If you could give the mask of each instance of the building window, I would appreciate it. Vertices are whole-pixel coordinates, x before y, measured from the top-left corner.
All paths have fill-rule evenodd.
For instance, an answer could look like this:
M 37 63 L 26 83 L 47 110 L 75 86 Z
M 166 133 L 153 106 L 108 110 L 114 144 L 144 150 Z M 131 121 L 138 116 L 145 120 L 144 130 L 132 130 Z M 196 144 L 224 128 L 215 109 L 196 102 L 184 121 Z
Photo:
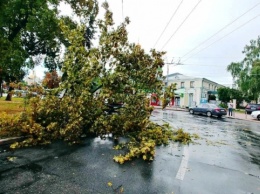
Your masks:
M 194 88 L 194 81 L 191 81 L 190 84 L 190 88 Z
M 184 88 L 184 82 L 181 82 L 181 88 Z

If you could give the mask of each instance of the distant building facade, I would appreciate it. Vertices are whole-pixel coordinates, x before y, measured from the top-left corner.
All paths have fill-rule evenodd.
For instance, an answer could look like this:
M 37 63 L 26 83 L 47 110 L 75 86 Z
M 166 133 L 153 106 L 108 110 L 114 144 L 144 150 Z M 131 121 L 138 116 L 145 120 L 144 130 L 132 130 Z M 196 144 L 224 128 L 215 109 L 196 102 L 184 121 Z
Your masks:
M 202 103 L 207 103 L 209 99 L 209 95 L 214 95 L 216 96 L 216 100 L 218 100 L 217 89 L 226 86 L 224 86 L 212 81 L 205 78 L 199 78 L 187 76 L 184 75 L 179 73 L 172 73 L 174 74 L 170 74 L 166 77 L 165 86 L 175 83 L 176 85 L 177 90 L 175 92 L 174 103 L 173 101 L 171 105 L 183 107 L 186 107 L 195 106 Z

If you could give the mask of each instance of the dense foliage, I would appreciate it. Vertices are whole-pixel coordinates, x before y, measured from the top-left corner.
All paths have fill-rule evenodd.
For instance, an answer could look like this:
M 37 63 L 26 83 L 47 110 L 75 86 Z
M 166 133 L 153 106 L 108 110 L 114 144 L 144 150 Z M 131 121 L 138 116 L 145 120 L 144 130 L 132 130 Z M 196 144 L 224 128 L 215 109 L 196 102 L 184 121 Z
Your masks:
M 227 69 L 232 75 L 234 79 L 235 77 L 236 83 L 243 94 L 248 101 L 255 100 L 253 101 L 257 102 L 260 95 L 260 81 L 259 83 L 260 77 L 260 35 L 256 40 L 252 40 L 250 41 L 250 45 L 246 45 L 243 52 L 245 56 L 244 60 L 240 62 L 232 62 L 227 68 Z
M 239 104 L 246 98 L 243 95 L 243 94 L 240 90 L 228 88 L 218 88 L 218 96 L 219 100 L 226 104 L 231 100 L 236 99 L 237 105 L 238 108 Z
M 165 52 L 159 52 L 152 49 L 149 53 L 145 52 L 140 45 L 133 44 L 128 42 L 126 26 L 129 22 L 128 17 L 119 27 L 114 27 L 113 22 L 112 14 L 107 3 L 103 3 L 105 13 L 104 20 L 97 21 L 97 25 L 100 32 L 99 45 L 95 47 L 90 47 L 86 42 L 86 24 L 78 24 L 72 30 L 65 20 L 61 20 L 59 26 L 66 41 L 68 46 L 64 56 L 64 63 L 62 69 L 64 76 L 59 88 L 56 90 L 56 95 L 49 95 L 43 99 L 36 97 L 31 99 L 30 104 L 30 111 L 25 112 L 18 118 L 8 118 L 0 119 L 0 136 L 25 136 L 25 140 L 21 142 L 12 145 L 13 148 L 17 147 L 48 143 L 54 140 L 61 139 L 74 143 L 79 142 L 83 136 L 95 135 L 102 138 L 112 134 L 116 141 L 120 137 L 126 137 L 130 139 L 126 147 L 128 150 L 128 154 L 114 158 L 115 161 L 121 163 L 135 157 L 141 157 L 145 160 L 152 160 L 154 156 L 155 145 L 167 144 L 169 140 L 182 141 L 186 143 L 190 141 L 191 137 L 182 131 L 175 133 L 169 129 L 168 125 L 159 126 L 151 122 L 149 118 L 153 109 L 150 105 L 145 91 L 151 91 L 160 95 L 163 87 L 163 77 L 161 67 L 164 65 L 162 57 Z M 165 92 L 163 101 L 166 102 L 171 98 L 175 89 L 175 85 L 171 85 Z M 107 110 L 111 104 L 123 104 L 122 108 L 118 109 L 116 114 L 110 114 Z M 59 91 L 65 92 L 62 97 L 57 95 Z M 12 121 L 12 126 L 7 124 Z
M 57 2 L 53 1 L 33 0 L 24 1 L 18 0 L 7 0 L 1 1 L 0 8 L 0 54 L 1 58 L 0 63 L 0 84 L 4 81 L 8 83 L 21 80 L 25 74 L 23 67 L 33 67 L 33 62 L 32 57 L 41 54 L 45 54 L 49 56 L 55 56 L 56 50 L 60 47 L 57 37 L 57 10 L 56 8 Z M 11 100 L 10 96 L 8 96 L 7 100 Z M 13 89 L 11 86 L 10 91 Z
M 0 2 L 0 54 L 1 58 L 0 63 L 0 93 L 1 91 L 1 85 L 4 80 L 8 83 L 16 81 L 17 82 L 21 81 L 25 74 L 25 67 L 32 68 L 36 65 L 40 64 L 44 61 L 44 65 L 51 71 L 57 70 L 57 68 L 62 68 L 62 58 L 60 58 L 62 52 L 62 48 L 70 46 L 63 34 L 59 24 L 61 20 L 65 22 L 68 28 L 73 29 L 75 28 L 77 23 L 76 19 L 79 19 L 86 26 L 84 34 L 84 44 L 90 48 L 91 44 L 91 40 L 94 36 L 95 28 L 94 24 L 96 16 L 98 13 L 98 5 L 96 0 L 25 0 L 5 0 Z M 59 9 L 60 3 L 67 3 L 71 8 L 76 18 L 60 15 Z M 7 100 L 11 100 L 11 95 L 8 95 Z M 10 93 L 14 89 L 9 86 Z
M 42 82 L 42 86 L 45 88 L 51 89 L 56 88 L 60 87 L 59 86 L 60 80 L 61 82 L 61 77 L 59 77 L 56 71 L 51 71 L 53 72 L 45 72 L 45 74 L 44 78 Z

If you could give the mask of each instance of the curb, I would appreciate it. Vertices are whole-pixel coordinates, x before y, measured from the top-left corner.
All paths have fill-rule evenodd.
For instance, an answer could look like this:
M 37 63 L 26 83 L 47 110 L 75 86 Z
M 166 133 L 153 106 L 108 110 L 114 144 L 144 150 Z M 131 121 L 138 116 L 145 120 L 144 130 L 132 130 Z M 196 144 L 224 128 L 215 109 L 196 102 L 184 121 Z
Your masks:
M 9 144 L 13 143 L 17 141 L 21 141 L 25 138 L 23 137 L 11 137 L 13 138 L 0 139 L 0 146 Z
M 235 117 L 225 117 L 228 119 L 234 119 L 246 121 L 253 122 L 260 122 L 258 120 L 252 119 L 241 118 Z
M 164 109 L 161 108 L 163 107 L 159 106 L 153 106 L 155 110 L 156 109 L 166 110 L 180 111 L 188 112 L 188 109 L 177 108 L 171 107 L 167 107 Z

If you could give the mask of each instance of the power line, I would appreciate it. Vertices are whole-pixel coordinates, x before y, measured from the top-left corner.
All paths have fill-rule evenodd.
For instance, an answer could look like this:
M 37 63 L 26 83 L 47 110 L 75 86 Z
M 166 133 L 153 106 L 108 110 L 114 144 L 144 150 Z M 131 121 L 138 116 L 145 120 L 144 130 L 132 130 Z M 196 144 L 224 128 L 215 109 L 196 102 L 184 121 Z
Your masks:
M 183 62 L 187 61 L 187 60 L 193 56 L 198 54 L 199 53 L 212 45 L 221 40 L 235 31 L 244 26 L 253 20 L 260 16 L 260 14 L 256 16 L 246 22 L 238 27 L 238 28 L 235 29 L 222 37 L 218 39 L 206 47 L 204 47 L 204 48 L 200 50 L 196 53 L 185 59 Z
M 196 49 L 209 40 L 213 37 L 215 36 L 229 26 L 242 17 L 250 11 L 259 5 L 260 3 L 258 3 L 244 13 L 228 24 L 226 25 L 214 34 L 204 41 L 202 42 L 187 53 L 180 58 L 182 58 L 189 54 L 190 53 L 194 50 Z
M 161 49 L 162 51 L 164 47 L 168 44 L 171 39 L 177 32 L 183 24 L 189 17 L 191 14 L 196 8 L 202 0 L 200 0 L 193 8 L 183 21 L 178 27 L 176 30 L 171 36 L 168 40 L 163 46 Z
M 182 0 L 173 14 L 165 27 L 162 33 L 161 33 L 154 46 L 155 47 L 160 39 L 167 28 L 169 24 L 177 12 L 180 7 L 181 3 L 182 5 L 183 0 Z
M 217 67 L 222 68 L 226 66 L 225 64 L 225 66 L 221 66 L 217 65 L 219 66 L 215 65 L 210 65 L 206 64 L 208 65 L 198 64 L 185 64 L 181 63 L 180 65 L 184 65 L 193 66 L 197 66 L 195 67 L 200 66 L 206 66 Z
M 226 57 L 220 56 L 213 56 L 215 57 L 207 56 L 204 56 L 200 57 L 195 57 L 198 59 L 202 59 L 200 58 L 205 59 L 216 59 L 214 58 L 221 59 L 228 59 L 241 58 L 241 56 L 232 56 L 234 57 L 230 56 Z

